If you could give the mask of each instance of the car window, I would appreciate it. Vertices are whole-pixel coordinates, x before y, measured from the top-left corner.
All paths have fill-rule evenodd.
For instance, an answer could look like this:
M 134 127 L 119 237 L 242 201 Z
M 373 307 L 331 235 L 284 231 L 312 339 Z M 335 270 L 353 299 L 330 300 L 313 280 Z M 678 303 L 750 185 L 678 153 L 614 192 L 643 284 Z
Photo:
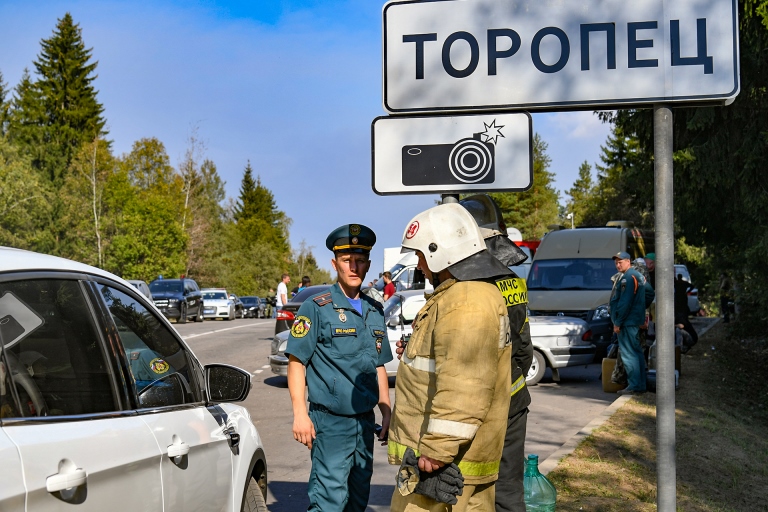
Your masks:
M 529 290 L 610 290 L 613 284 L 611 278 L 616 272 L 614 261 L 606 258 L 604 259 L 559 259 L 534 261 L 527 276 L 527 286 Z
M 4 320 L 0 334 L 4 341 L 2 353 L 2 372 L 15 374 L 16 386 L 5 385 L 0 390 L 0 417 L 54 416 L 91 414 L 117 410 L 112 378 L 104 348 L 81 285 L 75 280 L 41 279 L 7 282 L 0 282 L 0 321 Z
M 117 328 L 119 337 L 124 349 L 140 406 L 165 406 L 178 405 L 195 401 L 190 384 L 191 374 L 189 357 L 185 350 L 164 324 L 150 311 L 132 297 L 115 288 L 103 285 L 101 291 Z
M 327 290 L 331 286 L 322 286 L 318 285 L 318 286 L 309 287 L 299 292 L 293 297 L 290 300 L 290 302 L 299 303 L 304 301 L 311 296 L 321 293 Z
M 180 293 L 183 289 L 182 284 L 178 281 L 162 280 L 157 281 L 153 281 L 150 285 L 150 289 L 153 294 L 160 293 Z
M 228 296 L 227 298 L 226 292 L 203 292 L 202 296 L 204 300 L 227 300 Z

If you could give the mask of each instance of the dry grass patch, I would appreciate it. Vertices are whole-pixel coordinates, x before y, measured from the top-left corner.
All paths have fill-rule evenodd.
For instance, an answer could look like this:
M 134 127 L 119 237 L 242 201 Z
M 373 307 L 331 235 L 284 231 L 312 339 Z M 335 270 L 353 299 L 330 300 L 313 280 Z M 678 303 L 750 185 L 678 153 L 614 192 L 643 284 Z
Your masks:
M 677 509 L 683 511 L 768 511 L 768 378 L 766 340 L 758 338 L 742 339 L 733 336 L 726 326 L 717 325 L 704 335 L 697 346 L 683 358 L 680 390 L 676 393 Z M 626 512 L 656 510 L 656 394 L 649 393 L 629 401 L 607 422 L 579 445 L 573 454 L 565 458 L 549 476 L 558 490 L 558 511 L 619 511 Z

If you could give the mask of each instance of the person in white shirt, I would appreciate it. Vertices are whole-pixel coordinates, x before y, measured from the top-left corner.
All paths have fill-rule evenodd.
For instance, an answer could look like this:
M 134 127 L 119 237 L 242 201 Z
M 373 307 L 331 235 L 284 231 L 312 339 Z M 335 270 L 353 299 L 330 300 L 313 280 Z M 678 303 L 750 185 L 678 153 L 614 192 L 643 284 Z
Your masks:
M 282 275 L 281 282 L 277 285 L 276 300 L 276 309 L 281 309 L 287 302 L 287 284 L 290 283 L 290 277 L 286 272 Z

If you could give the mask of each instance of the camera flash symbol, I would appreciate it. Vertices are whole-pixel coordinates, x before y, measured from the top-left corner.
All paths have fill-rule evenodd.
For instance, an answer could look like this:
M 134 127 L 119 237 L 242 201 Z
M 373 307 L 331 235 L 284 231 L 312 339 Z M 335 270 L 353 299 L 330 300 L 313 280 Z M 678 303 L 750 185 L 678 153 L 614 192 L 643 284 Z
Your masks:
M 484 142 L 489 143 L 497 144 L 497 139 L 500 137 L 504 138 L 504 136 L 501 132 L 500 129 L 504 127 L 504 125 L 496 125 L 496 120 L 494 119 L 491 124 L 483 123 L 485 127 L 485 131 L 480 134 L 485 137 Z

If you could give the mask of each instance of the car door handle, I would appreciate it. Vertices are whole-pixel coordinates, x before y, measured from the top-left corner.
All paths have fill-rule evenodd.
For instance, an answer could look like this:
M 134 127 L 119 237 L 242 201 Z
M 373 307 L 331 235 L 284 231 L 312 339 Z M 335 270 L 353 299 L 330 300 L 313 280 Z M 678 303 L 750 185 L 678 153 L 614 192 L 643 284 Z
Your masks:
M 86 471 L 81 468 L 61 468 L 61 472 L 48 477 L 46 480 L 46 490 L 51 493 L 80 486 L 86 483 L 87 477 Z
M 167 447 L 169 448 L 167 453 L 169 457 L 174 458 L 181 457 L 188 454 L 190 450 L 189 445 L 181 441 L 179 441 Z

